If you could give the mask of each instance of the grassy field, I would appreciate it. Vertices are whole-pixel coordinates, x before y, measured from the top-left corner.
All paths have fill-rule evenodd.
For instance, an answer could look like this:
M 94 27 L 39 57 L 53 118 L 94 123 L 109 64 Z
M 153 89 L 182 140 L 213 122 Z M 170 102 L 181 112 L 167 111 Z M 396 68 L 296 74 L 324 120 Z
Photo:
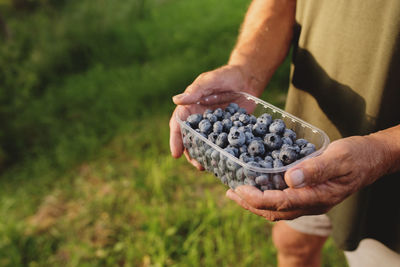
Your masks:
M 174 107 L 170 100 L 173 95 L 179 93 L 200 73 L 225 63 L 235 42 L 239 26 L 249 2 L 240 0 L 152 0 L 108 0 L 86 1 L 39 1 L 28 8 L 17 9 L 8 1 L 0 1 L 0 13 L 6 21 L 11 36 L 1 38 L 0 55 L 0 119 L 3 123 L 0 134 L 0 266 L 269 266 L 276 266 L 276 253 L 270 237 L 271 225 L 263 219 L 242 209 L 225 197 L 226 188 L 210 174 L 198 172 L 183 159 L 175 160 L 169 155 L 168 140 L 168 119 Z M 288 59 L 274 78 L 263 98 L 279 106 L 283 106 L 287 88 L 289 63 Z M 343 256 L 330 239 L 324 248 L 324 266 L 346 266 Z

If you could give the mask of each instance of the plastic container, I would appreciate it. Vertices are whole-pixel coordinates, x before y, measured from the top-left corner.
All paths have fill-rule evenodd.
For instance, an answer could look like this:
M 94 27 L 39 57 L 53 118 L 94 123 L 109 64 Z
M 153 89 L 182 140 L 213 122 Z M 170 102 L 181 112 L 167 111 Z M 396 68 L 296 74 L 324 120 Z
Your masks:
M 215 96 L 210 96 L 196 104 L 191 106 L 186 106 L 183 112 L 176 113 L 176 119 L 180 125 L 183 142 L 190 156 L 196 160 L 208 171 L 213 173 L 225 184 L 234 189 L 238 186 L 246 184 L 256 186 L 262 191 L 275 189 L 282 190 L 287 187 L 283 178 L 286 171 L 307 158 L 314 157 L 322 153 L 326 148 L 330 141 L 327 135 L 323 131 L 296 117 L 252 95 L 242 92 L 233 92 Z M 246 109 L 248 113 L 257 117 L 264 113 L 269 113 L 273 119 L 282 119 L 285 123 L 287 128 L 291 129 L 296 132 L 297 138 L 303 138 L 314 144 L 316 148 L 315 152 L 288 165 L 277 168 L 267 168 L 255 167 L 241 161 L 201 135 L 184 122 L 189 115 L 196 113 L 201 113 L 207 109 L 215 109 L 219 107 L 225 109 L 231 101 Z M 264 176 L 263 185 L 255 182 L 258 176 Z M 219 102 L 223 101 L 223 104 L 209 105 L 212 101 Z

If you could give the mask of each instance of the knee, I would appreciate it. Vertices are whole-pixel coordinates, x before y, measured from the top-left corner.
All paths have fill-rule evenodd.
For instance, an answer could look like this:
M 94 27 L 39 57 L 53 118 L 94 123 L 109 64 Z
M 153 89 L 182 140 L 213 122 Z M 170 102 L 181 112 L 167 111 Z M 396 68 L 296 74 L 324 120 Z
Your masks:
M 302 233 L 295 230 L 282 221 L 275 223 L 273 228 L 272 235 L 273 242 L 279 253 L 287 255 L 306 256 L 316 252 L 320 251 L 326 239 L 326 237 L 311 235 Z

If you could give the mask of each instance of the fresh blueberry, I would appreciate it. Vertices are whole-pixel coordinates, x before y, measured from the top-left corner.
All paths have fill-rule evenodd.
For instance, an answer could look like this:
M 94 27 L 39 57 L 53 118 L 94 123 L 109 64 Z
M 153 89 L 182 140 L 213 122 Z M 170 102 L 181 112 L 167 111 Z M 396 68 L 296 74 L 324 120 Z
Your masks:
M 239 154 L 246 153 L 247 153 L 247 148 L 248 150 L 247 145 L 242 145 L 239 149 Z
M 262 161 L 258 161 L 258 162 L 262 168 L 271 168 L 273 167 L 272 162 L 268 161 L 260 160 Z
M 235 147 L 229 146 L 227 147 L 223 150 L 234 156 L 235 157 L 237 157 L 239 152 L 238 153 L 238 149 Z
M 271 162 L 272 164 L 273 160 L 272 156 L 268 155 L 264 158 L 264 161 L 269 162 Z
M 204 120 L 201 120 L 199 124 L 199 128 L 200 132 L 204 133 L 205 134 L 209 134 L 212 130 L 212 125 L 210 121 L 206 119 L 202 119 Z
M 237 113 L 242 114 L 247 114 L 247 110 L 244 108 L 239 108 L 237 111 Z
M 292 146 L 293 144 L 293 140 L 289 137 L 285 137 L 285 135 L 282 139 L 283 144 L 288 144 L 286 145 Z
M 232 146 L 239 147 L 245 144 L 246 139 L 245 134 L 243 131 L 241 131 L 234 129 L 232 131 L 232 128 L 230 132 L 228 135 L 228 141 Z
M 245 142 L 247 145 L 251 143 L 251 141 L 255 140 L 254 139 L 254 135 L 250 132 L 246 131 L 245 134 L 246 140 Z
M 228 182 L 228 186 L 233 189 L 237 189 L 235 188 L 239 185 L 238 184 L 235 180 L 231 180 Z
M 221 134 L 219 133 L 223 132 L 223 123 L 220 121 L 218 121 L 214 123 L 213 126 L 213 132 L 216 133 Z
M 268 175 L 261 175 L 255 178 L 255 180 L 256 184 L 261 185 L 267 185 L 271 183 L 270 178 L 270 176 Z
M 245 185 L 256 186 L 256 184 L 254 180 L 247 178 L 246 179 L 245 177 L 244 182 Z
M 300 148 L 301 149 L 307 145 L 308 143 L 308 141 L 304 139 L 300 138 L 301 139 L 297 139 L 295 142 Z
M 248 153 L 252 156 L 261 156 L 265 153 L 265 149 L 264 145 L 261 141 L 253 140 L 248 146 Z
M 243 124 L 239 121 L 233 121 L 233 126 L 238 128 L 243 126 Z
M 275 188 L 275 189 L 282 190 L 286 188 L 287 188 L 287 186 L 281 174 L 273 174 L 272 177 L 272 182 Z
M 225 161 L 223 159 L 220 159 L 219 163 L 218 161 L 218 169 L 219 169 L 221 173 L 225 173 L 226 172 L 226 168 Z
M 262 123 L 256 123 L 253 127 L 253 129 L 252 130 L 254 135 L 257 136 L 261 137 L 265 135 L 267 133 L 268 129 L 267 125 Z
M 283 167 L 284 166 L 282 162 L 278 159 L 274 159 L 273 163 L 273 167 L 276 168 Z
M 239 181 L 243 181 L 245 179 L 244 170 L 241 166 L 236 172 L 236 179 Z
M 209 140 L 214 143 L 215 143 L 219 135 L 219 134 L 215 132 L 211 132 L 208 136 L 208 140 Z
M 218 120 L 216 116 L 213 114 L 208 114 L 206 118 L 212 123 L 210 124 L 213 124 Z
M 231 171 L 231 172 L 235 172 L 235 176 L 236 174 L 236 170 L 239 169 L 240 165 L 233 161 L 234 160 L 228 159 L 227 159 L 226 163 L 227 169 Z
M 267 125 L 268 127 L 271 124 L 272 120 L 272 116 L 270 114 L 266 113 L 263 114 L 257 118 L 257 123 L 262 123 Z
M 280 150 L 278 148 L 277 150 L 273 150 L 271 153 L 271 157 L 274 159 L 279 159 Z
M 257 119 L 254 115 L 250 115 L 249 118 L 250 118 L 250 122 L 249 123 L 254 125 L 255 124 L 257 123 Z
M 284 133 L 286 127 L 284 121 L 280 119 L 275 119 L 271 124 L 269 127 L 269 130 L 271 133 L 275 133 L 280 135 Z
M 233 114 L 227 111 L 224 111 L 223 118 L 221 119 L 229 119 L 230 121 L 230 119 L 232 115 Z
M 249 115 L 245 114 L 241 114 L 239 117 L 239 121 L 243 124 L 246 125 L 250 122 L 250 118 Z
M 217 108 L 214 112 L 213 114 L 217 117 L 218 120 L 222 120 L 223 118 L 224 113 L 222 109 L 221 108 Z
M 298 155 L 294 149 L 295 148 L 293 148 L 289 146 L 281 149 L 279 155 L 279 159 L 286 165 L 287 165 L 297 160 Z
M 219 161 L 220 157 L 220 152 L 216 150 L 213 150 L 211 154 L 211 158 L 214 160 Z
M 203 118 L 204 117 L 200 114 L 193 114 L 189 116 L 186 121 L 188 121 L 193 129 L 197 128 L 200 122 Z
M 249 132 L 252 133 L 252 130 L 254 126 L 255 125 L 250 123 L 248 124 L 245 126 L 244 125 L 245 132 Z
M 213 111 L 210 109 L 206 109 L 203 113 L 203 118 L 207 118 L 208 113 L 209 114 L 213 114 Z
M 227 179 L 226 175 L 223 175 L 220 179 L 223 184 L 228 185 L 228 177 Z
M 214 175 L 219 178 L 223 175 L 223 171 L 222 173 L 221 170 L 218 168 L 214 168 L 213 171 Z
M 282 144 L 282 140 L 281 140 L 280 136 L 274 133 L 268 133 L 270 134 L 266 134 L 264 138 L 264 143 L 269 150 L 275 150 L 280 148 Z
M 274 188 L 272 183 L 269 183 L 269 184 L 261 186 L 260 185 L 260 190 L 262 191 L 273 190 Z
M 304 157 L 309 155 L 313 153 L 314 151 L 315 153 L 315 146 L 313 147 L 305 146 L 304 148 L 300 150 L 300 157 Z
M 250 156 L 250 154 L 246 153 L 242 153 L 241 155 L 240 153 L 239 160 L 245 163 L 249 162 L 254 161 L 254 157 Z
M 231 112 L 232 114 L 238 111 L 239 107 L 239 105 L 235 103 L 231 103 L 227 106 L 233 108 L 234 110 L 234 112 Z
M 228 144 L 228 134 L 224 132 L 222 132 L 218 137 L 215 144 L 222 148 L 225 148 Z
M 283 134 L 284 137 L 288 137 L 293 141 L 297 140 L 296 139 L 296 134 L 293 130 L 286 128 Z
M 240 113 L 236 113 L 232 115 L 230 119 L 231 119 L 232 122 L 239 121 L 239 119 Z
M 244 168 L 244 173 L 247 178 L 253 180 L 258 176 L 259 176 L 259 173 L 256 172 L 248 168 Z M 253 161 L 251 162 L 246 163 L 250 166 L 254 167 L 258 167 L 259 169 L 260 165 L 256 162 Z
M 229 131 L 232 126 L 233 125 L 231 120 L 229 119 L 223 119 L 222 123 L 223 127 L 223 131 L 225 132 L 229 132 Z

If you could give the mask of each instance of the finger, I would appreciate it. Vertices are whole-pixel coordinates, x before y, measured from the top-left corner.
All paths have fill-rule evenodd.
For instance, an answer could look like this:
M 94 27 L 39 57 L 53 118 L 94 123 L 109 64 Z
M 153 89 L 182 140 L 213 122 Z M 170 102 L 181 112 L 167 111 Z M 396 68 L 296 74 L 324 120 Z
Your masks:
M 184 154 L 187 160 L 195 167 L 200 171 L 203 171 L 204 169 L 204 168 L 199 162 L 194 159 L 191 158 L 187 150 L 185 148 L 184 153 Z
M 348 156 L 346 147 L 332 143 L 330 147 L 320 155 L 316 157 L 305 160 L 293 168 L 288 170 L 285 174 L 285 181 L 289 187 L 300 188 L 309 185 L 314 185 L 323 183 L 328 180 L 342 176 L 348 175 L 349 171 L 346 167 L 348 165 Z
M 280 190 L 267 190 L 263 192 L 252 186 L 240 186 L 234 191 L 251 206 L 257 209 L 275 211 L 293 211 L 298 209 L 315 208 L 325 207 L 329 204 L 331 192 L 329 186 L 324 184 L 325 185 L 319 185 L 315 187 L 306 187 L 298 189 L 289 188 L 282 191 Z
M 294 219 L 303 215 L 320 214 L 324 212 L 314 211 L 310 209 L 299 209 L 292 211 L 276 211 L 256 209 L 250 205 L 243 199 L 231 189 L 227 191 L 226 196 L 237 203 L 237 204 L 255 214 L 263 217 L 270 221 L 289 220 Z
M 179 124 L 176 120 L 175 118 L 175 114 L 178 110 L 178 106 L 173 113 L 171 117 L 169 125 L 170 127 L 170 141 L 169 139 L 170 145 L 171 155 L 175 158 L 179 158 L 182 154 L 184 148 L 181 133 Z

